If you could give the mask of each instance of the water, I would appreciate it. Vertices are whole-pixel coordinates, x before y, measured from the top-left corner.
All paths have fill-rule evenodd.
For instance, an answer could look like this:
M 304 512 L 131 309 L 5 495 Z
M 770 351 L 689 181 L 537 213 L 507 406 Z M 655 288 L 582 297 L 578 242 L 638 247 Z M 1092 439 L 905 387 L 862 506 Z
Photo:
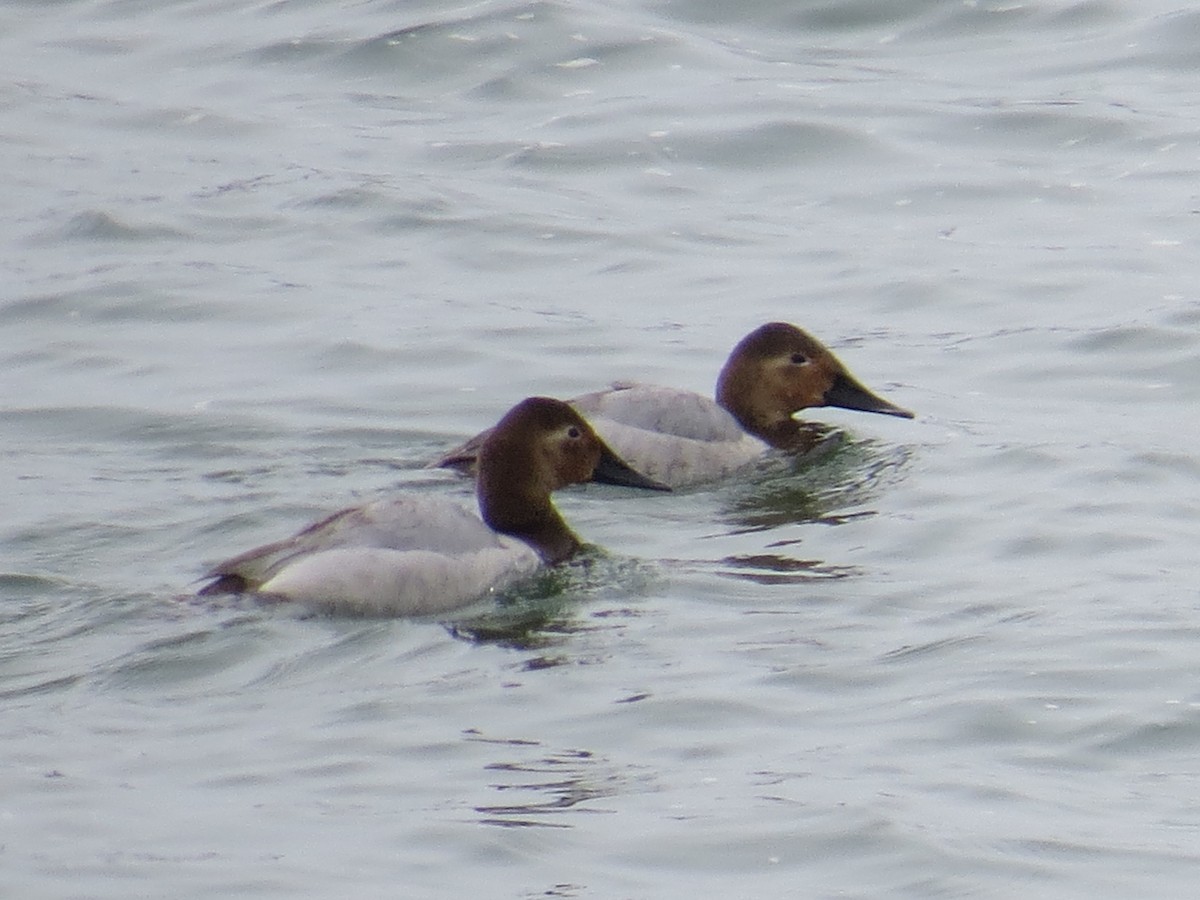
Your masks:
M 73 1 L 0 5 L 0 158 L 6 174 L 0 356 L 4 517 L 0 532 L 0 886 L 6 896 L 674 897 L 723 894 L 822 897 L 1191 896 L 1200 855 L 1200 694 L 1196 690 L 1200 355 L 1196 238 L 1198 13 L 1163 2 L 900 2 L 261 3 Z M 421 466 L 531 392 L 573 396 L 613 378 L 640 378 L 708 392 L 728 349 L 751 327 L 779 318 L 824 338 L 865 382 L 920 415 L 914 422 L 825 410 L 815 417 L 848 431 L 838 451 L 797 465 L 776 463 L 725 486 L 666 498 L 591 488 L 562 496 L 563 514 L 600 550 L 482 620 L 451 623 L 310 618 L 245 602 L 187 601 L 203 564 L 289 531 L 336 506 L 400 486 L 468 495 L 465 486 Z

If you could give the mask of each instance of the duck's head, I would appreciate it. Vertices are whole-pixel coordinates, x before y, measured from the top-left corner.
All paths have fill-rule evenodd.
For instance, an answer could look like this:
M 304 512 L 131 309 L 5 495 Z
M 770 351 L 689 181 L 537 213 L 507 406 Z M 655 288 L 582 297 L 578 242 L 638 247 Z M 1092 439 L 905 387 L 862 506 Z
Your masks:
M 578 543 L 552 505 L 549 494 L 567 485 L 595 480 L 608 483 L 664 491 L 670 488 L 637 472 L 612 451 L 578 412 L 563 401 L 541 397 L 523 399 L 504 416 L 488 435 L 479 452 L 477 494 L 482 516 L 493 529 L 525 538 L 548 559 L 566 556 Z
M 793 414 L 805 408 L 831 406 L 910 418 L 914 414 L 879 397 L 864 387 L 828 349 L 806 332 L 788 323 L 768 323 L 750 333 L 734 348 L 718 380 L 717 399 L 748 431 L 770 439 L 772 433 L 788 425 Z

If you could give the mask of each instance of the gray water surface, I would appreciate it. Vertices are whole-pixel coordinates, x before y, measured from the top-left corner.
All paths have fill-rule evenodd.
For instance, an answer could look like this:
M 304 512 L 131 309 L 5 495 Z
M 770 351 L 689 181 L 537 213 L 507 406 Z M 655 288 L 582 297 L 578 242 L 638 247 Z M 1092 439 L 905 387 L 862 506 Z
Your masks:
M 0 3 L 0 164 L 5 172 L 0 316 L 0 893 L 15 897 L 1192 897 L 1200 867 L 1199 424 L 1200 11 L 1165 2 L 474 2 L 58 2 Z M 507 598 L 483 619 L 441 622 L 307 617 L 289 608 L 191 599 L 204 564 L 290 532 L 331 509 L 401 487 L 470 498 L 469 486 L 423 465 L 530 393 L 571 396 L 626 377 L 709 392 L 728 351 L 745 332 L 768 320 L 792 321 L 826 340 L 863 381 L 919 415 L 914 422 L 826 409 L 811 416 L 846 432 L 836 451 L 800 462 L 774 461 L 726 484 L 664 497 L 591 486 L 560 495 L 562 513 L 597 550 Z

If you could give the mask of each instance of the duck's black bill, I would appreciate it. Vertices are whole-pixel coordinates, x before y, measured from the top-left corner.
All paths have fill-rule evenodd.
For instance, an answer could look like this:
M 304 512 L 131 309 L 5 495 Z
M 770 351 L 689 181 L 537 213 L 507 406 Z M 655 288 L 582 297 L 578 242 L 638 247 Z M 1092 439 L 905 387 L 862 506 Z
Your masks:
M 593 473 L 593 480 L 601 483 L 660 491 L 672 491 L 670 487 L 644 475 L 630 466 L 608 448 L 604 447 L 599 461 Z
M 848 375 L 840 374 L 824 395 L 824 405 L 860 411 L 872 412 L 906 418 L 914 418 L 914 414 L 875 395 Z

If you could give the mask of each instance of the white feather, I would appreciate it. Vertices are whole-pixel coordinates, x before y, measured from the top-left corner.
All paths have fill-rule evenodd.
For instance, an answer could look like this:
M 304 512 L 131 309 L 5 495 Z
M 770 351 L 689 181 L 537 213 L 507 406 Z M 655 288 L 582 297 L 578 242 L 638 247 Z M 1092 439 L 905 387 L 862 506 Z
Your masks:
M 694 393 L 661 386 L 638 384 L 620 384 L 611 389 L 576 398 L 570 403 L 583 414 L 610 448 L 636 470 L 673 488 L 719 479 L 761 458 L 770 448 L 765 442 L 745 432 L 733 416 L 712 400 Z

